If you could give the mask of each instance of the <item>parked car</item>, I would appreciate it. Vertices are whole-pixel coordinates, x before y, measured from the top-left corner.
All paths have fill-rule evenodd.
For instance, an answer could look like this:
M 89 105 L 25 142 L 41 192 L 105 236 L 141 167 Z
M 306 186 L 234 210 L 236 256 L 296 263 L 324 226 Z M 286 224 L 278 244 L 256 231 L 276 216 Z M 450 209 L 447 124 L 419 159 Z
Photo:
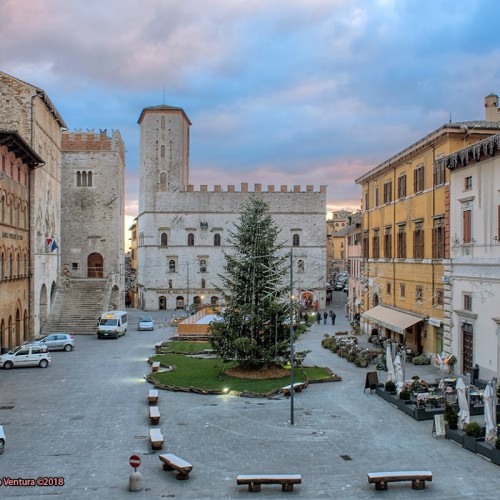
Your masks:
M 38 343 L 42 345 L 46 345 L 49 350 L 63 350 L 68 352 L 74 349 L 75 345 L 74 336 L 66 333 L 51 333 L 51 334 L 35 339 L 28 343 Z
M 336 291 L 340 291 L 343 290 L 344 286 L 344 283 L 342 282 L 336 282 L 334 286 L 334 290 Z
M 28 344 L 16 347 L 12 350 L 0 356 L 0 367 L 6 369 L 10 369 L 14 367 L 34 366 L 38 366 L 45 369 L 51 362 L 51 357 L 49 352 L 47 346 L 39 343 L 34 343 L 32 344 Z
M 138 325 L 138 329 L 139 331 L 150 330 L 154 330 L 154 322 L 151 316 L 145 315 L 146 316 L 141 316 Z
M 3 453 L 5 445 L 5 439 L 6 441 L 4 430 L 2 425 L 0 425 L 0 455 Z

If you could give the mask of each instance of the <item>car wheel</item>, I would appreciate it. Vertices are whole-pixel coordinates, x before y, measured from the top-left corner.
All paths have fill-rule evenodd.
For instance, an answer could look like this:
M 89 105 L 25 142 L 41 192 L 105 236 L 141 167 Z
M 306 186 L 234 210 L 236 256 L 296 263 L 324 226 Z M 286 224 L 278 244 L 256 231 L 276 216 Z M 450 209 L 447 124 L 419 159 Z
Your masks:
M 72 350 L 73 348 L 70 344 L 66 344 L 64 347 L 64 351 L 68 352 Z
M 0 456 L 3 453 L 4 449 L 5 443 L 3 439 L 0 439 Z
M 3 368 L 7 370 L 12 368 L 13 366 L 12 362 L 7 361 L 7 362 L 4 363 Z
M 48 361 L 46 359 L 42 359 L 39 363 L 39 367 L 42 368 L 46 368 L 48 365 Z

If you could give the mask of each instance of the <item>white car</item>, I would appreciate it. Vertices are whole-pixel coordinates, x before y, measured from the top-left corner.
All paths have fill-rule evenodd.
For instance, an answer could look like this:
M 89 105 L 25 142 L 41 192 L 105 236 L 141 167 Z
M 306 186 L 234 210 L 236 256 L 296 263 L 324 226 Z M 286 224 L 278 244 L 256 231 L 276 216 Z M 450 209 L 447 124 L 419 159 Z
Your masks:
M 145 315 L 146 316 L 141 316 L 138 325 L 138 329 L 139 331 L 150 330 L 154 330 L 154 322 L 151 316 Z
M 1 426 L 0 424 L 0 455 L 3 453 L 5 445 L 5 435 L 2 424 Z
M 46 346 L 38 344 L 28 344 L 16 347 L 12 350 L 0 356 L 0 368 L 9 369 L 15 367 L 34 366 L 38 366 L 45 369 L 51 362 L 51 357 Z

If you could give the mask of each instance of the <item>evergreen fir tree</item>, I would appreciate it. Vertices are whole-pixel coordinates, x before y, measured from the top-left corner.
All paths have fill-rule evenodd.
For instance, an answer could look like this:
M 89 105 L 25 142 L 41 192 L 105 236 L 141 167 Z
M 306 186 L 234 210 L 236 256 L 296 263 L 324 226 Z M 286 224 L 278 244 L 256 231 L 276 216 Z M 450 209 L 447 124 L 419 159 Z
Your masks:
M 289 272 L 289 255 L 282 252 L 283 244 L 278 242 L 279 229 L 269 213 L 269 205 L 260 199 L 253 197 L 243 206 L 241 215 L 234 231 L 229 231 L 229 242 L 232 246 L 233 252 L 225 255 L 224 274 L 220 276 L 223 284 L 218 290 L 223 299 L 224 306 L 219 319 L 211 324 L 211 344 L 216 353 L 226 361 L 235 360 L 244 368 L 249 369 L 263 368 L 270 364 L 279 364 L 289 361 L 290 353 L 290 283 L 286 279 Z

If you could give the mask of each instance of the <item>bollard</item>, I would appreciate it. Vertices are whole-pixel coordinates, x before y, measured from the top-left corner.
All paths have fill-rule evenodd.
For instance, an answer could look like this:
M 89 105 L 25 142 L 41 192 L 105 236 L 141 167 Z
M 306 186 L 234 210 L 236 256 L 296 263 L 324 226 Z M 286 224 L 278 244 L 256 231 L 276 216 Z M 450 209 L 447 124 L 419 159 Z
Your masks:
M 142 490 L 142 475 L 138 472 L 134 472 L 130 474 L 129 479 L 129 491 L 138 491 Z

